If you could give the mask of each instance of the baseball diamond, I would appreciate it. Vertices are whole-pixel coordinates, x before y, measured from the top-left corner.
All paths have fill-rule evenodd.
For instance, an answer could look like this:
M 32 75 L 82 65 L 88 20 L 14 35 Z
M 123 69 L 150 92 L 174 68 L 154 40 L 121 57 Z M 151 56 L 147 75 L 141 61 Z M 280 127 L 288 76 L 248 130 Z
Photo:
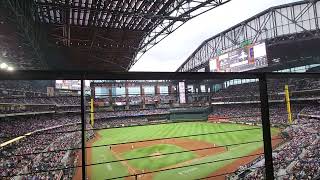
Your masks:
M 133 175 L 141 173 L 146 173 L 139 176 L 139 179 L 164 179 L 168 178 L 179 179 L 187 179 L 204 178 L 208 176 L 213 175 L 218 171 L 223 172 L 225 168 L 225 173 L 247 163 L 256 158 L 259 155 L 253 155 L 263 152 L 262 131 L 261 127 L 236 124 L 200 122 L 184 122 L 182 123 L 176 123 L 155 125 L 131 127 L 108 129 L 97 131 L 98 136 L 90 142 L 87 146 L 95 146 L 106 145 L 101 147 L 89 148 L 87 152 L 87 162 L 91 164 L 119 160 L 124 161 L 95 165 L 88 167 L 89 179 L 107 179 L 127 176 L 126 179 L 133 178 L 128 175 Z M 272 136 L 276 137 L 279 132 L 279 128 L 271 128 Z M 236 157 L 245 156 L 238 160 L 218 161 L 221 159 Z M 279 144 L 282 139 L 274 140 L 274 145 Z M 189 136 L 185 138 L 172 138 L 170 137 Z M 143 158 L 131 160 L 126 159 L 138 158 L 143 156 Z M 196 134 L 213 133 L 206 135 L 198 135 Z M 148 173 L 148 172 L 160 170 L 155 173 Z M 227 132 L 220 135 L 219 132 Z M 164 140 L 152 140 L 164 138 Z M 172 170 L 160 171 L 172 168 Z M 108 146 L 107 144 L 117 144 Z M 183 152 L 178 154 L 175 152 Z

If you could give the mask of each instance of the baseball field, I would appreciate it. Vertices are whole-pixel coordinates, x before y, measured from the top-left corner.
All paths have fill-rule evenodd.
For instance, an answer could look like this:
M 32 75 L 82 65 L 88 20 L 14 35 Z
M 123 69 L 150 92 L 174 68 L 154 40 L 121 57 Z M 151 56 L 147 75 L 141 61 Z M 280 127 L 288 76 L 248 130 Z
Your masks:
M 171 179 L 178 180 L 195 179 L 209 177 L 216 177 L 213 179 L 219 179 L 218 175 L 234 171 L 241 165 L 246 164 L 259 156 L 257 154 L 263 153 L 262 132 L 262 127 L 227 123 L 187 122 L 183 123 L 177 123 L 118 128 L 101 130 L 97 131 L 95 139 L 89 142 L 86 146 L 98 146 L 100 147 L 88 148 L 86 153 L 87 157 L 87 164 L 95 164 L 87 167 L 87 172 L 89 179 L 98 180 L 115 178 L 122 179 L 149 179 L 162 180 Z M 280 129 L 272 128 L 271 131 L 273 137 L 277 137 Z M 281 142 L 279 139 L 272 143 L 274 145 Z

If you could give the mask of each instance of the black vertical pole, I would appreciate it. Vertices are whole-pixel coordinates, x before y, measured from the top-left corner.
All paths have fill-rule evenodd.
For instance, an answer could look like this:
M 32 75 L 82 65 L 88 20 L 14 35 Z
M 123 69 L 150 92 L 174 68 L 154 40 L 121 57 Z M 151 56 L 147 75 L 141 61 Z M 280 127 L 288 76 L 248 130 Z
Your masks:
M 267 83 L 266 76 L 264 73 L 263 75 L 259 77 L 259 87 L 260 93 L 261 109 L 261 113 L 263 132 L 264 151 L 265 163 L 266 179 L 269 180 L 273 180 L 274 178 L 274 172 L 272 154 L 272 150 L 271 133 L 270 126 L 269 109 L 268 98 Z
M 81 139 L 82 141 L 81 146 L 82 144 L 81 150 L 82 148 L 82 179 L 85 180 L 86 178 L 86 165 L 85 167 L 86 162 L 85 155 L 86 155 L 85 146 L 85 130 L 86 126 L 85 115 L 85 104 L 84 91 L 85 81 L 84 83 L 84 79 L 82 76 L 81 83 L 81 126 L 82 137 Z

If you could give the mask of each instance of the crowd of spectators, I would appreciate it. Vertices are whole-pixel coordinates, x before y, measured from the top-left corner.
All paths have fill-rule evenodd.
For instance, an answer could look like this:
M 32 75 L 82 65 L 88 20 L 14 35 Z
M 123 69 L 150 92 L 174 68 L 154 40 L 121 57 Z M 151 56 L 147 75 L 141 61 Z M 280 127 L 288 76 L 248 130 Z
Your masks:
M 58 96 L 50 97 L 44 96 L 36 97 L 32 96 L 34 97 L 16 97 L 0 98 L 0 110 L 1 114 L 24 113 L 38 113 L 52 111 L 62 112 L 69 111 L 80 111 L 80 96 Z
M 302 117 L 296 116 L 292 124 L 291 125 L 286 122 L 286 117 L 279 121 L 280 114 L 284 111 L 278 109 L 284 109 L 284 107 L 276 107 L 274 113 L 270 114 L 271 123 L 287 123 L 286 127 L 282 132 L 284 140 L 283 144 L 273 149 L 273 156 L 275 173 L 276 179 L 312 179 L 320 175 L 320 119 L 313 119 L 309 117 Z M 246 173 L 243 179 L 252 180 L 265 178 L 264 166 L 260 166 L 264 164 L 264 159 L 262 155 L 252 162 L 239 168 L 235 175 L 229 176 L 229 179 L 238 179 L 241 173 Z M 320 110 L 319 106 L 316 104 L 300 104 L 294 109 L 297 114 L 298 115 L 302 113 L 309 115 L 314 115 L 319 114 Z M 220 108 L 219 110 L 224 111 L 218 115 L 220 115 L 229 112 L 230 114 L 242 115 L 241 111 L 245 113 L 259 109 L 252 106 L 245 106 L 237 106 L 237 108 Z M 246 121 L 244 117 L 239 121 Z M 249 174 L 247 169 L 251 169 Z M 273 112 L 272 108 L 269 112 Z
M 292 98 L 299 97 L 320 97 L 318 93 L 310 95 L 311 93 L 305 94 L 301 91 L 307 90 L 320 90 L 320 81 L 312 79 L 284 79 L 280 80 L 270 79 L 268 82 L 268 94 L 270 100 L 285 100 L 284 93 L 284 88 L 287 83 L 289 86 L 289 91 L 294 93 L 291 94 Z M 247 83 L 234 85 L 230 85 L 229 87 L 221 89 L 217 92 L 212 95 L 211 99 L 215 102 L 231 102 L 256 101 L 260 100 L 259 90 L 259 86 L 258 82 L 250 82 L 252 83 Z M 296 93 L 301 92 L 301 94 Z
M 43 81 L 37 80 L 38 81 L 22 80 L 1 80 L 0 83 L 0 94 L 3 95 L 7 96 L 14 95 L 41 95 L 45 93 L 46 93 L 47 89 L 46 86 L 51 82 L 47 81 Z M 40 85 L 43 84 L 42 86 Z M 3 97 L 5 96 L 0 96 Z
M 313 105 L 311 105 L 304 108 L 302 110 L 300 113 L 300 114 L 311 115 L 320 116 L 320 113 L 319 108 L 317 104 Z
M 39 105 L 41 106 L 35 105 L 24 106 L 18 105 L 0 105 L 0 114 L 2 114 L 2 116 L 11 116 L 12 114 L 16 114 L 20 113 L 20 115 L 23 114 L 42 114 L 58 112 L 60 113 L 65 112 L 79 112 L 81 111 L 81 107 L 76 105 L 72 106 L 64 106 L 44 105 Z M 89 110 L 89 106 L 88 107 L 87 105 L 86 110 Z
M 274 165 L 276 179 L 312 179 L 320 176 L 320 160 L 319 156 L 320 128 L 320 119 L 315 116 L 320 116 L 320 109 L 316 98 L 320 97 L 318 91 L 320 84 L 320 80 L 308 79 L 285 79 L 281 80 L 268 80 L 268 87 L 269 100 L 284 100 L 284 86 L 288 83 L 290 92 L 291 99 L 300 98 L 307 98 L 314 101 L 300 101 L 291 103 L 291 108 L 293 120 L 292 126 L 288 122 L 288 115 L 286 107 L 284 103 L 269 103 L 270 120 L 271 124 L 281 124 L 287 127 L 282 133 L 286 133 L 284 144 L 274 149 L 273 153 Z M 261 123 L 260 110 L 259 104 L 250 104 L 243 103 L 232 105 L 215 105 L 210 116 L 227 117 L 230 121 L 243 122 L 256 122 Z M 256 101 L 260 101 L 259 94 L 258 83 L 250 83 L 238 85 L 233 85 L 219 91 L 213 95 L 212 100 L 215 102 L 233 102 Z M 253 180 L 258 179 L 265 179 L 265 174 L 264 167 L 258 168 L 264 158 L 259 156 L 254 162 L 242 167 L 238 170 L 237 175 L 241 172 L 248 172 L 248 169 L 251 169 L 243 179 Z M 238 179 L 240 176 L 232 176 L 228 179 Z M 318 119 L 309 119 L 313 117 Z
M 19 105 L 30 105 L 34 104 L 39 105 L 45 104 L 50 105 L 56 105 L 60 106 L 73 105 L 80 105 L 80 96 L 54 96 L 52 97 L 43 96 L 39 97 L 16 97 L 0 98 L 0 103 L 21 104 Z
M 80 111 L 80 96 L 55 96 L 51 97 L 45 96 L 23 96 L 21 97 L 4 97 L 0 98 L 0 110 L 1 114 L 22 113 L 34 113 L 45 112 L 49 111 L 64 112 L 73 111 L 71 112 Z M 95 106 L 97 107 L 101 106 L 101 102 L 103 102 L 102 107 L 111 107 L 116 111 L 122 111 L 128 109 L 137 111 L 141 109 L 150 109 L 161 108 L 169 108 L 170 106 L 169 101 L 173 98 L 171 96 L 163 95 L 157 97 L 162 100 L 157 105 L 153 103 L 142 106 L 141 101 L 141 96 L 129 96 L 129 105 L 127 108 L 126 97 L 117 97 L 114 99 L 115 101 L 112 107 L 109 102 L 106 104 L 100 99 L 96 99 Z M 87 111 L 89 108 L 89 99 L 87 99 Z
M 141 107 L 140 105 L 131 105 L 130 108 L 131 111 L 140 111 Z
M 148 124 L 148 122 L 147 118 L 143 117 L 139 117 L 133 118 L 127 117 L 129 118 L 120 118 L 104 120 L 97 120 L 96 119 L 94 127 L 99 129 L 102 128 L 122 127 L 131 126 L 139 125 L 143 125 Z
M 104 119 L 108 118 L 123 117 L 127 117 L 142 116 L 146 116 L 162 114 L 169 114 L 169 110 L 167 109 L 152 109 L 150 110 L 142 110 L 136 111 L 132 110 L 124 111 L 116 111 L 102 112 L 98 112 L 94 114 L 96 120 L 97 119 Z
M 175 102 L 175 97 L 171 95 L 147 95 L 143 96 L 139 95 L 129 95 L 128 97 L 124 96 L 119 96 L 110 98 L 110 97 L 101 98 L 97 98 L 96 101 L 99 102 L 103 102 L 104 105 L 110 105 L 110 102 L 114 102 L 114 104 L 119 105 L 127 105 L 127 101 L 129 105 L 139 105 L 143 103 L 143 102 L 146 104 L 156 104 L 154 103 L 168 104 L 171 102 Z
M 142 99 L 141 96 L 130 96 L 128 97 L 129 105 L 140 105 L 142 103 Z
M 145 105 L 146 104 L 156 104 L 154 103 L 159 100 L 158 99 L 156 96 L 152 95 L 146 95 L 144 98 Z
M 227 88 L 221 90 L 213 94 L 212 98 L 215 99 L 215 98 L 228 97 L 235 97 L 240 96 L 238 97 L 245 96 L 251 96 L 257 94 L 258 91 L 259 93 L 259 88 L 258 83 L 253 82 L 251 83 L 246 83 L 239 85 L 232 85 Z M 246 91 L 244 92 L 243 90 L 245 89 Z
M 176 99 L 173 95 L 161 95 L 159 96 L 160 102 L 160 103 L 167 104 L 171 103 L 169 102 L 172 101 L 170 102 L 175 102 L 175 98 Z
M 320 130 L 320 119 L 302 119 L 303 124 L 295 124 L 288 127 L 284 130 L 289 136 L 284 144 L 278 148 L 274 149 L 273 154 L 274 166 L 275 172 L 276 179 L 312 179 L 316 177 L 320 174 L 320 163 L 319 148 L 320 138 L 319 134 Z M 247 175 L 244 179 L 263 179 L 265 174 L 264 168 L 258 168 L 260 169 L 255 169 Z
M 153 104 L 157 102 L 158 104 L 162 103 L 160 104 L 168 104 L 172 102 L 176 102 L 176 98 L 172 95 L 146 95 L 144 98 L 145 105 L 146 104 Z
M 159 103 L 158 108 L 164 108 L 165 110 L 165 108 L 169 109 L 171 106 L 168 104 L 160 104 Z M 151 105 L 151 107 L 152 107 L 152 106 Z
M 294 90 L 298 91 L 301 90 L 312 90 L 319 89 L 320 87 L 320 80 L 318 79 L 291 79 L 290 84 L 292 84 L 292 87 L 294 87 Z
M 61 115 L 47 114 L 43 114 L 41 115 L 19 116 L 8 117 L 2 118 L 0 120 L 0 128 L 1 126 L 0 137 L 1 137 L 0 142 L 3 142 L 14 137 L 38 130 L 45 129 L 52 127 L 59 126 L 67 124 L 79 123 L 80 121 L 80 116 L 79 114 L 75 115 L 70 114 L 66 115 L 66 114 Z
M 22 90 L 10 89 L 0 88 L 0 97 L 7 97 L 5 98 L 12 97 L 19 97 L 28 96 L 32 96 L 36 97 L 37 96 L 42 96 L 47 94 L 43 92 L 40 92 L 28 91 Z
M 48 130 L 45 130 L 40 133 L 36 133 L 26 137 L 18 141 L 3 147 L 0 152 L 0 171 L 1 179 L 13 179 L 9 176 L 19 177 L 19 175 L 24 179 L 57 179 L 62 178 L 71 179 L 73 174 L 67 171 L 62 171 L 60 170 L 54 171 L 55 169 L 61 169 L 74 166 L 74 160 L 76 151 L 69 149 L 80 148 L 81 135 L 79 131 L 73 132 L 69 132 L 81 127 L 78 125 L 70 125 Z M 53 171 L 38 173 L 36 172 L 47 171 L 52 169 Z M 73 171 L 73 168 L 68 170 Z M 57 133 L 59 132 L 65 132 L 63 133 Z
M 242 122 L 257 123 L 261 123 L 261 110 L 258 104 L 236 104 L 234 105 L 217 105 L 213 106 L 212 111 L 209 116 L 225 118 L 229 120 L 229 121 Z M 271 124 L 287 124 L 288 120 L 288 114 L 285 105 L 273 104 L 269 106 L 269 108 L 270 120 Z M 294 119 L 297 115 L 299 111 L 300 112 L 303 106 L 302 106 L 298 104 L 292 104 L 291 108 L 292 110 L 292 115 Z
M 302 157 L 298 157 L 298 159 L 292 168 L 290 172 L 292 173 L 289 178 L 294 179 L 310 179 L 314 178 L 319 177 L 320 173 L 320 141 L 319 136 L 309 147 L 305 148 L 305 153 Z
M 0 105 L 0 114 L 9 114 L 16 113 L 33 112 L 40 112 L 55 111 L 55 106 L 50 105 L 38 106 L 34 105 L 30 106 L 12 105 Z
M 80 114 L 42 114 L 44 115 L 18 116 L 8 117 L 0 119 L 0 125 L 2 129 L 0 132 L 1 143 L 11 140 L 17 137 L 21 137 L 21 139 L 16 140 L 0 148 L 0 179 L 8 180 L 13 178 L 32 179 L 72 179 L 76 168 L 71 168 L 77 166 L 77 152 L 80 147 L 81 133 Z M 87 140 L 91 139 L 94 135 L 91 125 L 89 123 L 89 118 L 87 118 L 86 129 L 86 136 Z

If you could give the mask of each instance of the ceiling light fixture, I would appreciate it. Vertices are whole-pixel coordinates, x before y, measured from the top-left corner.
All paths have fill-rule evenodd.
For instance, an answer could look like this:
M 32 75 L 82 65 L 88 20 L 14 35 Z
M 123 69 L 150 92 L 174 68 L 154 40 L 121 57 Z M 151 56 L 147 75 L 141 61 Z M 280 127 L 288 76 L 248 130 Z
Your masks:
M 9 66 L 5 63 L 1 63 L 0 66 L 1 69 L 5 69 Z
M 9 71 L 13 71 L 15 69 L 12 67 L 8 66 L 7 70 Z

